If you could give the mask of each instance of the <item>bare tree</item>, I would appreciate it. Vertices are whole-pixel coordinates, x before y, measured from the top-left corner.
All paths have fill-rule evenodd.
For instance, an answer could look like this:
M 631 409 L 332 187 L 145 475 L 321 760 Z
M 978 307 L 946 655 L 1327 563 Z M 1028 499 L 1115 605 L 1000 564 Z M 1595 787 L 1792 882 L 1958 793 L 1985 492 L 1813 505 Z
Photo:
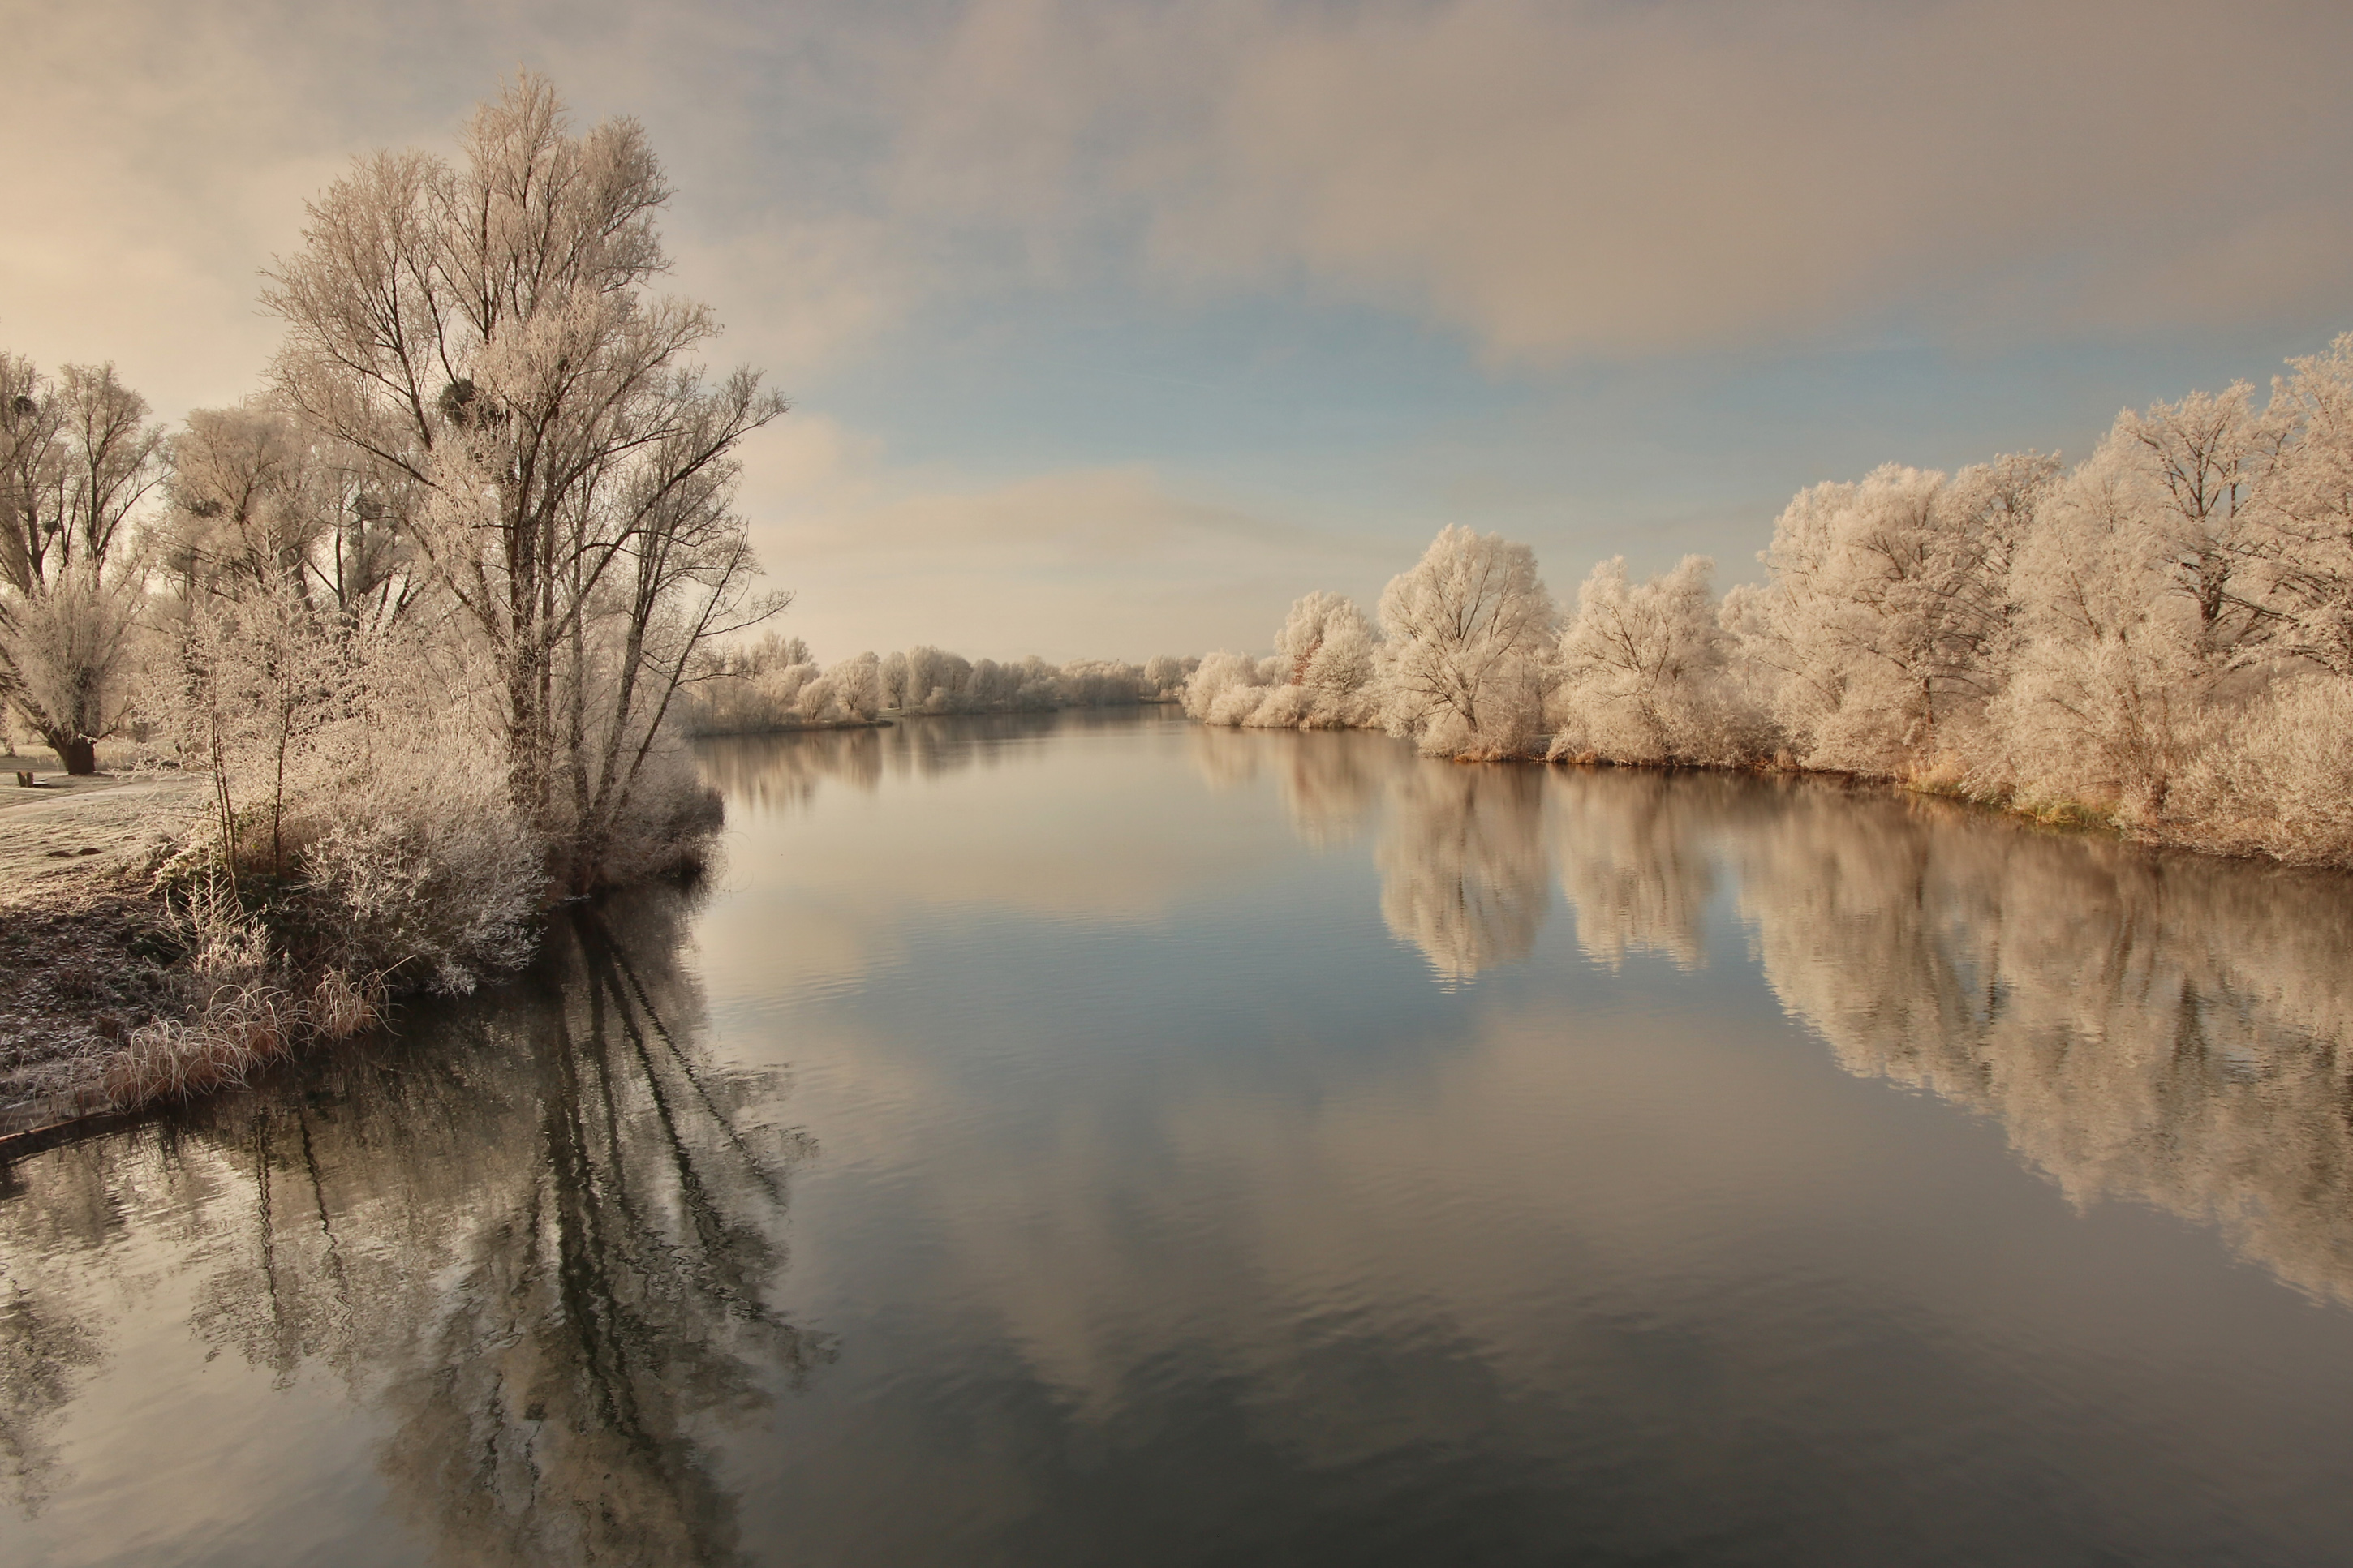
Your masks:
M 575 136 L 550 85 L 527 74 L 475 113 L 457 165 L 414 152 L 365 158 L 311 207 L 304 248 L 271 273 L 263 300 L 290 328 L 275 372 L 278 393 L 314 433 L 347 445 L 417 488 L 416 542 L 499 675 L 511 791 L 565 888 L 587 889 L 613 872 L 618 846 L 647 809 L 645 767 L 695 649 L 708 637 L 754 621 L 772 606 L 749 598 L 754 563 L 733 501 L 739 442 L 786 407 L 747 370 L 708 382 L 689 357 L 718 331 L 704 307 L 653 296 L 649 284 L 665 266 L 653 219 L 671 193 L 637 121 L 610 120 Z
M 258 585 L 282 584 L 307 607 L 349 626 L 400 617 L 425 590 L 407 521 L 416 505 L 416 485 L 351 447 L 322 440 L 278 403 L 264 395 L 230 408 L 194 410 L 171 446 L 172 476 L 163 561 L 191 597 L 201 588 L 237 593 Z
M 134 520 L 162 475 L 163 427 L 149 421 L 146 401 L 118 380 L 112 366 L 67 366 L 53 383 L 25 360 L 0 353 L 0 697 L 58 753 L 69 774 L 95 772 L 95 742 L 120 731 L 130 714 L 125 674 L 139 621 L 144 578 Z

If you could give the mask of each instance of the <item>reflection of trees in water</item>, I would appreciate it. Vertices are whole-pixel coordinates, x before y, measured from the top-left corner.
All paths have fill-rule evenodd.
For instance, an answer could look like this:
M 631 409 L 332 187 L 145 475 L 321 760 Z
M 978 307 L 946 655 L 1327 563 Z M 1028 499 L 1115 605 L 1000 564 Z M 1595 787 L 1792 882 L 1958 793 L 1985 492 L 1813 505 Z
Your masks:
M 1493 965 L 1527 957 L 1546 912 L 1547 895 L 1542 802 L 1546 779 L 1539 769 L 1444 763 L 1419 757 L 1409 744 L 1363 733 L 1261 731 L 1196 725 L 1188 731 L 1187 747 L 1196 773 L 1214 791 L 1236 788 L 1271 774 L 1300 839 L 1321 849 L 1358 837 L 1377 812 L 1382 823 L 1375 852 L 1382 884 L 1382 911 L 1390 931 L 1418 946 L 1444 982 L 1458 984 Z
M 783 1261 L 779 1228 L 798 1136 L 761 1117 L 778 1088 L 772 1076 L 714 1073 L 691 1046 L 698 1000 L 670 958 L 677 939 L 675 901 L 653 898 L 604 922 L 588 916 L 554 932 L 548 963 L 531 990 L 451 1013 L 439 1044 L 326 1064 L 309 1083 L 206 1107 L 178 1129 L 83 1146 L 112 1161 L 107 1185 L 172 1184 L 186 1190 L 188 1223 L 230 1244 L 191 1255 L 231 1259 L 198 1287 L 200 1334 L 286 1376 L 322 1364 L 398 1416 L 384 1464 L 405 1504 L 458 1561 L 490 1563 L 732 1561 L 734 1502 L 711 1478 L 710 1426 L 742 1417 L 827 1354 L 768 1302 Z
M 866 792 L 876 790 L 885 777 L 934 777 L 972 768 L 997 765 L 1026 747 L 1053 733 L 1138 724 L 1134 709 L 975 715 L 914 716 L 881 727 L 713 738 L 697 742 L 697 754 L 706 777 L 733 799 L 772 812 L 805 808 L 825 780 Z
M 1262 763 L 1270 759 L 1269 736 L 1198 724 L 1188 730 L 1187 739 L 1187 751 L 1196 773 L 1209 789 L 1221 792 L 1243 785 L 1257 778 Z
M 1624 770 L 1596 773 L 1448 766 L 1398 758 L 1377 850 L 1384 918 L 1451 982 L 1528 954 L 1545 910 L 1545 855 L 1556 854 L 1584 952 L 1607 965 L 1643 949 L 1699 967 L 1704 912 L 1719 878 L 1733 879 L 1763 973 L 1787 1012 L 1820 1031 L 1848 1070 L 1925 1088 L 2000 1119 L 2015 1148 L 2078 1201 L 2129 1197 L 2225 1230 L 2242 1250 L 2302 1287 L 2353 1302 L 2353 884 L 2346 877 L 2149 852 L 2090 837 L 2040 833 L 1939 802 L 1821 785 Z M 1538 830 L 1538 790 L 1552 795 L 1549 841 Z
M 716 738 L 697 742 L 696 754 L 706 778 L 732 801 L 746 803 L 772 814 L 806 808 L 824 780 L 832 779 L 866 792 L 877 788 L 882 776 L 882 738 L 888 731 L 871 728 L 777 735 Z
M 7 1271 L 0 1272 L 0 1466 L 5 1466 L 5 1493 L 28 1510 L 38 1509 L 58 1468 L 58 1456 L 49 1433 L 83 1378 L 100 1361 L 98 1335 L 74 1319 L 57 1295 Z
M 1292 825 L 1303 841 L 1320 849 L 1353 842 L 1366 828 L 1378 803 L 1383 784 L 1394 771 L 1398 748 L 1345 732 L 1304 731 L 1291 737 L 1275 758 L 1276 776 Z
M 1616 770 L 1603 775 L 1574 771 L 1554 776 L 1552 840 L 1561 864 L 1563 890 L 1575 911 L 1579 947 L 1596 963 L 1616 969 L 1630 952 L 1655 952 L 1687 970 L 1705 963 L 1701 921 L 1716 879 L 1704 835 L 1723 818 L 1736 787 L 1715 776 Z
M 1548 866 L 1542 829 L 1545 774 L 1525 765 L 1419 763 L 1395 775 L 1375 857 L 1382 877 L 1382 913 L 1390 931 L 1418 945 L 1439 975 L 1449 983 L 1463 981 L 1495 964 L 1525 958 L 1531 951 L 1546 908 Z
M 1788 1009 L 1820 1031 L 1849 1070 L 1918 1085 L 2000 1118 L 2014 1146 L 2078 1200 L 2130 1197 L 2225 1229 L 2242 1249 L 2299 1285 L 2353 1302 L 2353 897 L 2344 878 L 2141 852 L 2114 844 L 2031 833 L 1949 809 L 1805 789 L 1773 811 L 1746 814 L 1728 841 L 1765 974 Z
M 109 1244 L 122 1239 L 126 1215 L 157 1199 L 200 1197 L 221 1185 L 209 1175 L 148 1161 L 119 1180 L 117 1163 L 94 1144 L 69 1144 L 18 1162 L 0 1162 L 0 1464 L 5 1464 L 5 1495 L 29 1513 L 38 1511 L 61 1471 L 54 1431 L 85 1379 L 103 1363 L 109 1345 L 89 1297 L 91 1276 L 116 1260 L 104 1256 Z

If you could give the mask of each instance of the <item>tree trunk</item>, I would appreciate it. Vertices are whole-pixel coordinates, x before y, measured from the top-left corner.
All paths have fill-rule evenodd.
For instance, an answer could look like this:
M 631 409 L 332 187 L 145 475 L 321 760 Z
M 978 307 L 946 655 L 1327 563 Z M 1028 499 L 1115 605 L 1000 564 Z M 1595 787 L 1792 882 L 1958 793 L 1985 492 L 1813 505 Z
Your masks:
M 95 742 L 88 738 L 50 742 L 58 753 L 66 773 L 70 775 L 86 776 L 95 773 Z

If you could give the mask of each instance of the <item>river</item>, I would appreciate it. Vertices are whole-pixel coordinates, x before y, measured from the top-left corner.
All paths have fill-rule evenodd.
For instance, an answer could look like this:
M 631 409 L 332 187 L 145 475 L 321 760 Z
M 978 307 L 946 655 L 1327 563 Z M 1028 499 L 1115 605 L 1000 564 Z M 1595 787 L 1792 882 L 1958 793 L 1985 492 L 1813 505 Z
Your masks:
M 1151 712 L 959 720 L 705 745 L 731 818 L 723 862 L 702 888 L 633 895 L 560 922 L 533 973 L 236 1093 L 0 1166 L 0 1563 L 2320 1563 L 2344 1561 L 2353 1508 L 2353 879 L 2149 852 L 1833 782 L 1434 763 L 1377 735 L 1212 732 Z

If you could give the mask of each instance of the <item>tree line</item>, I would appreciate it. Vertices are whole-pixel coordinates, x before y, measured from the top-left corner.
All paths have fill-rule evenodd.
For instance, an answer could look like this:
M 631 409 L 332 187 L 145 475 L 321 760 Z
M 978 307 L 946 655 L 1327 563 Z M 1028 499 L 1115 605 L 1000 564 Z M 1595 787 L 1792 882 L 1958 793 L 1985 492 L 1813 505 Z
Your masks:
M 1200 660 L 1160 655 L 1141 665 L 1112 660 L 1072 660 L 1058 666 L 1036 656 L 1001 663 L 987 657 L 974 660 L 927 644 L 880 656 L 869 650 L 824 667 L 799 637 L 775 632 L 736 647 L 714 650 L 705 658 L 687 708 L 687 727 L 700 736 L 850 727 L 876 723 L 885 715 L 1031 712 L 1071 708 L 1127 707 L 1176 700 Z
M 1706 557 L 1635 582 L 1620 556 L 1593 568 L 1570 609 L 1556 605 L 1526 545 L 1451 526 L 1382 594 L 1376 621 L 1345 597 L 1318 592 L 1296 602 L 1268 658 L 1221 652 L 1205 659 L 1186 688 L 1187 711 L 1215 725 L 1385 728 L 1440 756 L 1841 771 L 2214 850 L 2350 865 L 2353 858 L 2353 333 L 2323 353 L 2292 361 L 2262 402 L 2247 383 L 2122 414 L 2088 459 L 2070 469 L 2055 455 L 2027 451 L 1948 473 L 1894 465 L 1799 492 L 1776 522 L 1761 583 L 1715 595 Z

